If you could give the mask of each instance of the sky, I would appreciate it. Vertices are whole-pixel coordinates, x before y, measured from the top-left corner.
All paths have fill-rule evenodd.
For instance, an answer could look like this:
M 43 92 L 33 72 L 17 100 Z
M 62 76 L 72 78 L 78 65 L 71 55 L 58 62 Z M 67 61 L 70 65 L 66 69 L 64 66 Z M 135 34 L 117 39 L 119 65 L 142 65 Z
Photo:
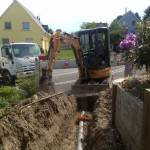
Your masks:
M 52 30 L 61 29 L 67 32 L 73 32 L 79 30 L 82 23 L 83 22 L 107 22 L 108 24 L 119 15 L 123 15 L 125 13 L 125 9 L 130 10 L 134 12 L 138 12 L 140 16 L 143 16 L 145 8 L 146 9 L 149 5 L 150 7 L 150 0 L 18 0 L 18 1 L 30 10 L 35 16 L 39 16 L 42 23 L 44 24 L 48 24 L 50 28 L 54 29 Z M 13 1 L 14 0 L 0 0 L 0 15 L 4 12 Z

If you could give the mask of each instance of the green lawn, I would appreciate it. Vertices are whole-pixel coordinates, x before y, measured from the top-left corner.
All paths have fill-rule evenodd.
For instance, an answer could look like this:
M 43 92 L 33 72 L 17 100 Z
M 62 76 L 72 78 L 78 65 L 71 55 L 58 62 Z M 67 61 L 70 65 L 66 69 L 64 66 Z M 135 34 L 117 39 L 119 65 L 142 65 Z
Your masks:
M 56 58 L 57 60 L 61 60 L 66 59 L 64 60 L 74 59 L 74 55 L 73 50 L 60 50 L 57 54 Z

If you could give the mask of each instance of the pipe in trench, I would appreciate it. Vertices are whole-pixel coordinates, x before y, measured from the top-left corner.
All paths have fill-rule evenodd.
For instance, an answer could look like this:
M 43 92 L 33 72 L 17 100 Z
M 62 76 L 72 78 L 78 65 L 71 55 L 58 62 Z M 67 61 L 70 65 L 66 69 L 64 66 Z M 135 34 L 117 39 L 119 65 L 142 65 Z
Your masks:
M 84 134 L 84 121 L 81 120 L 79 123 L 78 137 L 77 142 L 77 149 L 75 150 L 83 150 L 83 146 Z M 85 111 L 83 111 L 82 110 L 81 115 L 84 115 L 85 113 Z

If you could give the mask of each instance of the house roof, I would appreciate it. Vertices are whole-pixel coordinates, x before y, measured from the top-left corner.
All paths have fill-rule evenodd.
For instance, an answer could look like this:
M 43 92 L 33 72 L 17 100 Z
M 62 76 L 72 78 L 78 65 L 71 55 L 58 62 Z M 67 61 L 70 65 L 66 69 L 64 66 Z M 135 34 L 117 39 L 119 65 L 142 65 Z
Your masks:
M 124 18 L 128 17 L 126 16 L 131 16 L 135 17 L 137 21 L 140 21 L 138 17 L 137 17 L 131 10 L 127 12 L 118 20 L 120 21 L 124 20 Z
M 38 18 L 28 9 L 19 2 L 20 1 L 14 0 L 13 2 L 6 10 L 1 16 L 5 15 L 4 14 L 11 6 L 12 5 L 15 3 L 18 3 L 26 12 L 32 19 L 39 27 L 43 32 L 50 35 L 44 28 L 42 25 L 42 24 Z

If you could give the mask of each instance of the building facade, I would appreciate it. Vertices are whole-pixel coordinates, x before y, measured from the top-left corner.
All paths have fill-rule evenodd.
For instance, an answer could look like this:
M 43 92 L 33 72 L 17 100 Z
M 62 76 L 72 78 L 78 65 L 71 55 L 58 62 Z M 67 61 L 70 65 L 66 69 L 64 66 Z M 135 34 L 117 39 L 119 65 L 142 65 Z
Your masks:
M 50 36 L 51 36 L 44 28 L 41 23 L 39 19 L 40 18 L 35 17 L 32 13 L 19 2 L 16 0 L 13 1 L 13 2 L 0 17 L 0 45 L 7 43 L 16 42 L 34 42 L 39 44 L 44 51 L 47 51 L 49 47 Z
M 137 22 L 141 21 L 138 19 L 140 18 L 136 18 L 138 17 L 131 11 L 126 12 L 123 16 L 120 17 L 119 22 L 124 28 L 127 33 L 130 32 L 131 33 L 135 33 L 136 31 L 136 26 Z

